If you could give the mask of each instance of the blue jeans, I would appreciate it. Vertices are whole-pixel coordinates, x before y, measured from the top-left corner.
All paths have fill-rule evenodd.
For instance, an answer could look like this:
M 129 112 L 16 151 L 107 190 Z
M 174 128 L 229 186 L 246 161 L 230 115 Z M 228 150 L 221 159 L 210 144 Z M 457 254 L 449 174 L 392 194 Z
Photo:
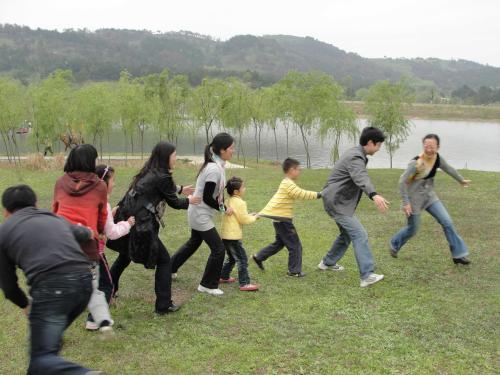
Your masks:
M 442 227 L 450 248 L 452 257 L 455 258 L 460 258 L 468 255 L 468 249 L 463 240 L 457 233 L 450 216 L 441 201 L 437 201 L 431 205 L 426 209 L 436 220 Z M 391 246 L 397 253 L 407 241 L 417 233 L 421 222 L 421 214 L 414 214 L 408 217 L 407 226 L 400 230 L 391 240 Z
M 227 253 L 227 257 L 224 263 L 221 274 L 221 278 L 228 279 L 233 268 L 236 262 L 238 269 L 238 278 L 240 286 L 250 284 L 250 279 L 248 271 L 248 259 L 245 250 L 242 245 L 242 241 L 238 240 L 223 240 Z
M 368 235 L 365 229 L 356 216 L 335 215 L 334 219 L 340 231 L 339 235 L 328 252 L 323 259 L 323 263 L 330 266 L 334 265 L 343 257 L 351 242 L 352 242 L 356 260 L 358 264 L 361 279 L 367 278 L 374 270 L 374 263 L 373 258 L 368 241 Z
M 65 330 L 86 308 L 92 293 L 92 277 L 90 273 L 58 274 L 48 275 L 35 282 L 31 289 L 30 293 L 33 300 L 29 316 L 31 340 L 30 362 L 28 371 L 28 375 L 43 374 L 85 374 L 90 370 L 68 361 L 58 356 L 61 346 L 62 335 Z

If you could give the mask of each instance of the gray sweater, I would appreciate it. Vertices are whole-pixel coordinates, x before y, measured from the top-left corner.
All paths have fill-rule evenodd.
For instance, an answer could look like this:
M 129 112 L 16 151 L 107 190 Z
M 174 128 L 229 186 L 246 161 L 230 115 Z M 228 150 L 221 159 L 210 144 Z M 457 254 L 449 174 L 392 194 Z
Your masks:
M 405 171 L 401 176 L 399 182 L 399 188 L 403 205 L 410 203 L 414 214 L 417 214 L 424 210 L 434 203 L 439 200 L 437 195 L 434 190 L 434 177 L 426 178 L 426 175 L 421 175 L 417 174 L 417 160 L 412 160 Z M 454 168 L 449 165 L 441 155 L 439 155 L 439 168 L 459 182 L 462 182 L 464 179 Z
M 329 177 L 322 193 L 325 211 L 331 216 L 340 215 L 353 216 L 363 192 L 371 198 L 377 194 L 368 174 L 366 167 L 368 160 L 363 148 L 363 146 L 359 145 L 345 152 L 335 165 Z

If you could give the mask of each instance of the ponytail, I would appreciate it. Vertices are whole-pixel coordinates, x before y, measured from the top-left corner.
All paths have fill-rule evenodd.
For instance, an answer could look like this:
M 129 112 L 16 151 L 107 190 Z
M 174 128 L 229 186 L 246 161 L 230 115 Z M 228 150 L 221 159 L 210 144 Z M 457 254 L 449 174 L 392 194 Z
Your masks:
M 210 162 L 214 162 L 213 156 L 214 154 L 220 156 L 220 152 L 230 147 L 234 142 L 234 138 L 230 134 L 226 133 L 218 133 L 213 139 L 211 143 L 205 146 L 204 155 L 204 162 L 201 167 L 198 173 L 198 177 L 203 170 Z

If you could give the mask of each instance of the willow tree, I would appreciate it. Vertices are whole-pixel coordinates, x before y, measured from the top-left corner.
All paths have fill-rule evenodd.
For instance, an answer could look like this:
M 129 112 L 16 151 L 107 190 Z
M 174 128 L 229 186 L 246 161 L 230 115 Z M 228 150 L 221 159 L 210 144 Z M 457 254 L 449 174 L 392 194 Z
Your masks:
M 365 109 L 369 116 L 369 124 L 382 130 L 386 134 L 386 139 L 384 143 L 389 153 L 390 159 L 390 168 L 393 168 L 393 156 L 400 146 L 407 138 L 411 129 L 411 124 L 404 114 L 405 110 L 410 104 L 412 99 L 407 86 L 404 81 L 393 83 L 386 81 L 379 81 L 370 87 L 365 99 Z
M 20 82 L 6 77 L 0 77 L 0 132 L 9 162 L 16 161 L 16 155 L 19 161 L 19 152 L 16 137 L 16 131 L 23 122 L 26 114 L 25 97 L 24 88 Z

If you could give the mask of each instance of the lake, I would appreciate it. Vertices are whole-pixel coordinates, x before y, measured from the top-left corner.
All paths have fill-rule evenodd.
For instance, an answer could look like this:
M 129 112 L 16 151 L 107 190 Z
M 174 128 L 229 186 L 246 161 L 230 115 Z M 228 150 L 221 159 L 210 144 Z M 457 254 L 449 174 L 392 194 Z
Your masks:
M 394 156 L 393 163 L 394 168 L 405 168 L 409 160 L 421 152 L 421 140 L 427 133 L 437 133 L 441 139 L 441 147 L 440 152 L 452 166 L 458 169 L 467 169 L 489 171 L 500 171 L 500 123 L 487 122 L 429 120 L 412 120 L 412 128 L 410 136 L 401 146 Z M 332 166 L 332 162 L 330 158 L 332 141 L 321 142 L 316 136 L 311 136 L 309 140 L 312 168 L 328 168 Z M 193 149 L 193 141 L 186 135 L 179 140 L 178 149 L 178 155 L 201 155 L 205 142 L 204 131 L 200 131 L 197 137 L 195 151 Z M 274 136 L 271 130 L 264 129 L 261 138 L 261 159 L 276 160 Z M 289 134 L 289 156 L 296 158 L 305 164 L 305 154 L 300 134 L 295 130 L 291 130 Z M 124 140 L 120 131 L 113 131 L 110 137 L 110 142 L 104 142 L 106 152 L 124 152 Z M 380 152 L 370 158 L 369 168 L 390 168 L 389 155 L 383 146 Z M 243 148 L 247 156 L 255 157 L 256 151 L 253 129 L 249 129 L 244 135 Z M 278 152 L 280 161 L 286 157 L 285 131 L 281 128 L 278 132 Z M 158 135 L 152 132 L 145 134 L 145 150 L 149 152 L 158 140 Z M 341 153 L 356 143 L 343 139 L 340 146 Z M 28 149 L 26 136 L 19 136 L 22 150 Z M 359 128 L 366 126 L 366 120 L 358 119 Z M 135 152 L 139 151 L 139 142 L 137 138 L 134 148 Z M 218 132 L 216 127 L 213 132 Z M 239 162 L 234 158 L 233 162 Z

